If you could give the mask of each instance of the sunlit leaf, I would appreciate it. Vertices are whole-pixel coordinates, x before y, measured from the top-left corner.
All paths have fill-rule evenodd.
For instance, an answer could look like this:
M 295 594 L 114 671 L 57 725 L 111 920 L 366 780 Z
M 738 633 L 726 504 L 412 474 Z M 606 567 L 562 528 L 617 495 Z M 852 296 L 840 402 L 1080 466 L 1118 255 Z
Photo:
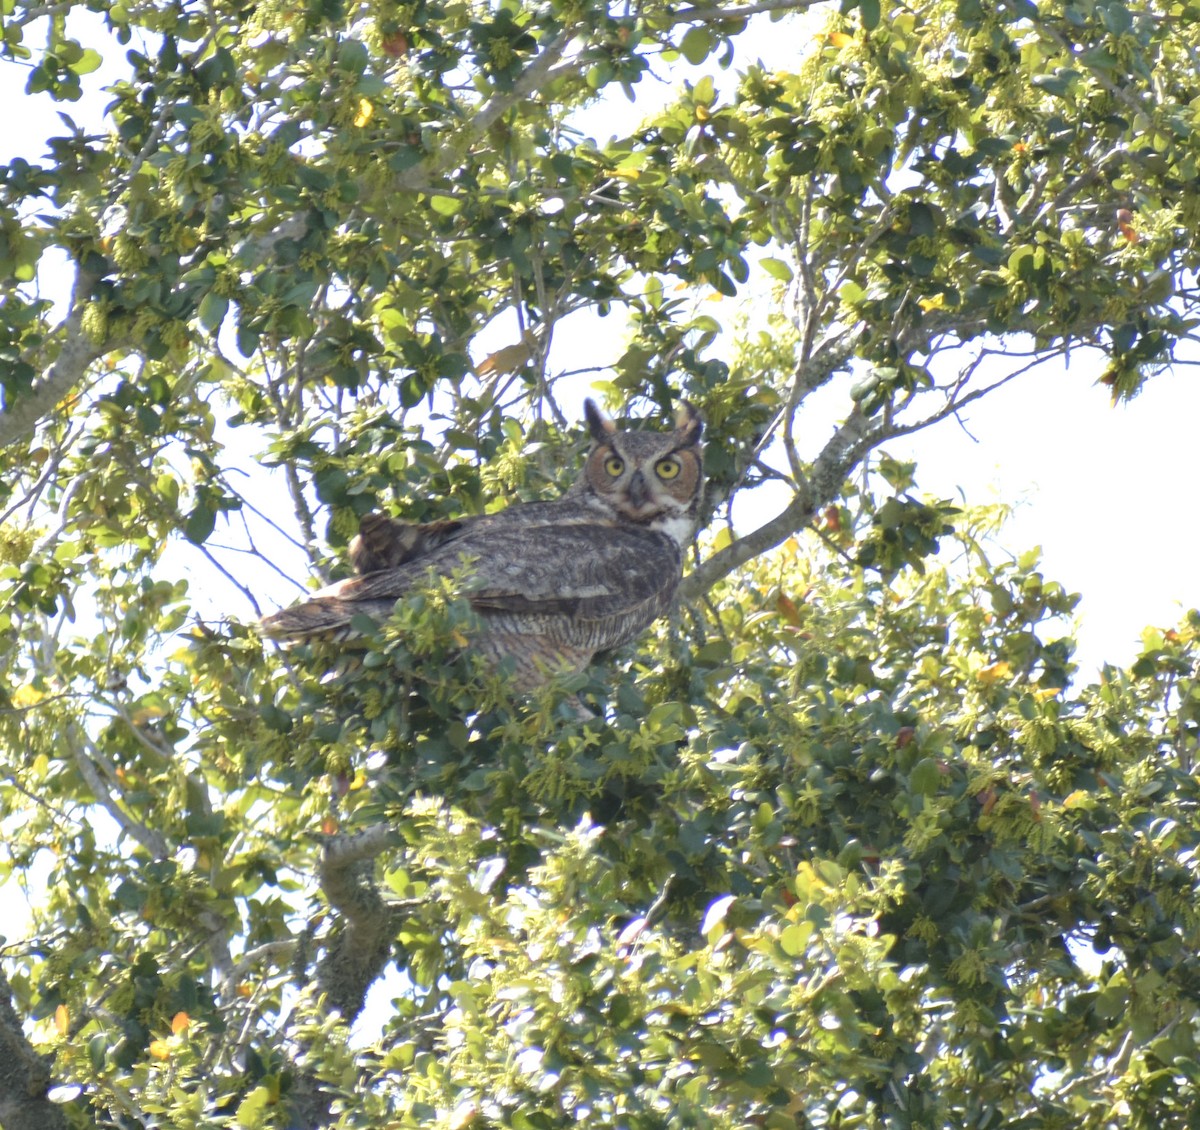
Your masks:
M 462 202 L 459 198 L 438 194 L 430 196 L 429 203 L 433 211 L 439 215 L 449 217 L 457 214 L 462 209 Z
M 979 670 L 977 677 L 980 682 L 986 684 L 995 684 L 1011 678 L 1013 673 L 1011 665 L 1005 661 L 998 661 Z
M 789 264 L 782 260 L 768 257 L 759 261 L 764 271 L 774 278 L 785 283 L 791 282 L 794 276 L 792 269 Z
M 99 69 L 103 63 L 103 59 L 99 52 L 91 48 L 85 48 L 79 58 L 69 64 L 72 71 L 78 75 L 89 74 Z

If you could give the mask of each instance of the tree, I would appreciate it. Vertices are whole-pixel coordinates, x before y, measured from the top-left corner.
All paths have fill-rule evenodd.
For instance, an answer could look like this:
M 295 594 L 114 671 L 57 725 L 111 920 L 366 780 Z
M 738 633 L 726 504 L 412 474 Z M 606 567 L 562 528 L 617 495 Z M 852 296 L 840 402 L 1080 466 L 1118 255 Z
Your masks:
M 1194 1126 L 1199 1072 L 1197 871 L 1198 616 L 1151 633 L 1136 664 L 1075 687 L 1067 619 L 1075 597 L 991 544 L 999 515 L 920 496 L 916 470 L 883 450 L 1021 376 L 1035 405 L 1039 366 L 1083 350 L 1116 400 L 1171 365 L 1197 323 L 1200 6 L 1114 2 L 846 4 L 788 74 L 740 58 L 747 26 L 811 7 L 803 0 L 732 6 L 414 3 L 16 3 L 3 10 L 5 65 L 27 67 L 29 92 L 70 104 L 101 56 L 77 37 L 100 21 L 128 51 L 129 76 L 110 90 L 110 136 L 66 126 L 44 162 L 3 166 L 0 459 L 5 871 L 50 870 L 30 937 L 9 941 L 0 968 L 0 1126 L 556 1126 Z M 465 610 L 445 586 L 403 605 L 363 651 L 264 649 L 253 623 L 278 575 L 336 576 L 359 517 L 376 507 L 419 521 L 554 492 L 583 434 L 558 400 L 581 380 L 555 332 L 581 309 L 626 317 L 630 341 L 602 391 L 636 417 L 688 396 L 708 419 L 711 525 L 674 618 L 582 679 L 524 703 L 456 652 Z M 619 87 L 633 100 L 677 58 L 742 75 L 727 94 L 703 76 L 630 136 L 600 144 L 572 127 L 572 112 Z M 405 978 L 378 1045 L 355 1046 L 346 1030 L 389 961 Z M 775 280 L 770 310 L 740 328 L 723 326 L 697 298 L 743 293 Z M 223 617 L 179 576 L 198 561 L 197 577 L 241 595 Z M 65 313 L 39 290 L 61 252 L 74 275 Z M 480 358 L 476 338 L 499 320 L 513 344 Z M 586 724 L 562 703 L 575 690 L 599 710 Z M 830 434 L 810 460 L 796 436 Z

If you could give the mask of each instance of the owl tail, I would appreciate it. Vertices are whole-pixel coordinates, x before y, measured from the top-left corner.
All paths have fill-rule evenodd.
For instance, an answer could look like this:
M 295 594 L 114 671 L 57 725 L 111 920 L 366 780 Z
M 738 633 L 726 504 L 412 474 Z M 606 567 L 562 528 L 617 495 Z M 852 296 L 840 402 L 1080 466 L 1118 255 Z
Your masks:
M 394 601 L 378 601 L 346 599 L 331 595 L 317 597 L 266 616 L 260 622 L 260 628 L 264 636 L 275 639 L 294 640 L 324 636 L 339 639 L 346 639 L 358 634 L 350 628 L 352 618 L 364 614 L 374 619 L 383 620 L 391 613 Z

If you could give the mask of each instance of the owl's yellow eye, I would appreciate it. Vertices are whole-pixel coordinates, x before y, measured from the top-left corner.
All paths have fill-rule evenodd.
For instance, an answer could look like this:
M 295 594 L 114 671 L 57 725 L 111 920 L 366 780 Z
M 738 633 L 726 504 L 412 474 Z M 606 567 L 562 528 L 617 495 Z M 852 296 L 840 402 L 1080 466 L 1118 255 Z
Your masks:
M 681 468 L 681 464 L 678 458 L 674 456 L 670 456 L 659 461 L 655 466 L 655 470 L 658 476 L 664 480 L 669 480 L 675 478 L 680 472 Z
M 623 459 L 617 456 L 609 456 L 604 463 L 604 468 L 607 474 L 612 477 L 618 477 L 623 473 L 625 466 Z

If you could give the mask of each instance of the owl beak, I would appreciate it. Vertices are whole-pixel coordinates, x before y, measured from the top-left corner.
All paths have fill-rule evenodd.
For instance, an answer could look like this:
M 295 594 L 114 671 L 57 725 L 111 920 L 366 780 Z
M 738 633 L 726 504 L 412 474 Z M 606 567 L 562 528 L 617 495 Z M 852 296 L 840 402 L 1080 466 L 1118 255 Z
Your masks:
M 645 478 L 640 471 L 635 471 L 626 488 L 627 497 L 634 507 L 640 510 L 650 501 L 650 493 Z

